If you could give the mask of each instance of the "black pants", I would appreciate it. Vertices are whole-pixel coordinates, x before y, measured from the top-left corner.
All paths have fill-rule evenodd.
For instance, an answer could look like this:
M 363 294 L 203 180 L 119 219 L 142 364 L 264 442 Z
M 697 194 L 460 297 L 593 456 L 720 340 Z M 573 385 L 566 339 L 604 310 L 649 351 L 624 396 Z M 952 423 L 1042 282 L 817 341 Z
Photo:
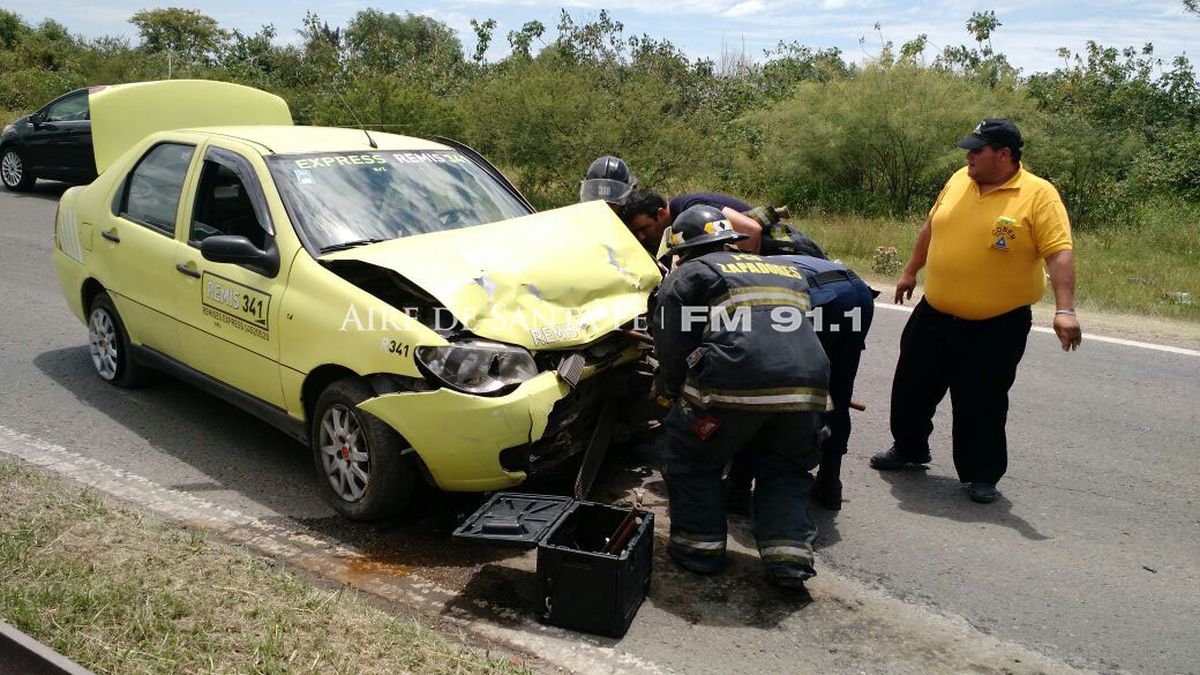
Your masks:
M 851 280 L 834 282 L 838 291 L 833 301 L 821 306 L 822 313 L 820 329 L 817 334 L 830 363 L 829 393 L 835 410 L 823 415 L 823 423 L 830 428 L 830 435 L 821 446 L 825 456 L 846 454 L 851 430 L 850 403 L 865 341 L 873 319 L 874 302 L 870 287 L 856 278 Z
M 929 456 L 929 437 L 933 429 L 932 417 L 938 404 L 949 389 L 953 414 L 953 460 L 961 482 L 996 483 L 1004 474 L 1008 465 L 1005 428 L 1008 409 L 1008 392 L 1014 381 L 1017 367 L 1023 355 L 1031 325 L 1031 309 L 1023 307 L 993 318 L 978 321 L 964 320 L 939 311 L 922 299 L 915 308 L 902 334 L 900 351 L 891 394 L 890 426 L 897 450 L 904 456 L 920 461 Z
M 725 409 L 699 410 L 679 400 L 667 416 L 664 429 L 663 474 L 668 490 L 671 530 L 667 553 L 699 571 L 718 571 L 725 565 L 726 517 L 721 478 L 725 464 L 739 452 L 746 457 L 757 486 L 754 493 L 754 534 L 760 555 L 770 577 L 802 580 L 814 575 L 812 545 L 817 531 L 808 514 L 808 497 L 814 483 L 809 471 L 818 464 L 819 454 L 813 441 L 818 414 L 809 412 L 753 412 Z M 706 419 L 717 427 L 705 440 L 694 431 L 697 423 Z

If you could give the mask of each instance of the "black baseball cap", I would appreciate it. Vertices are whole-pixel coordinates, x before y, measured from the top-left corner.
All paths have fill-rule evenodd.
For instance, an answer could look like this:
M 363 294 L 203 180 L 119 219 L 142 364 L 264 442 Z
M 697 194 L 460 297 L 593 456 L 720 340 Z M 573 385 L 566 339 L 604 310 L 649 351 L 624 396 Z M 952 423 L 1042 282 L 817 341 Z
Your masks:
M 986 145 L 997 147 L 1007 147 L 1013 149 L 1020 149 L 1023 145 L 1023 139 L 1016 125 L 1004 118 L 987 118 L 982 121 L 972 132 L 957 142 L 956 147 L 973 150 L 978 149 Z

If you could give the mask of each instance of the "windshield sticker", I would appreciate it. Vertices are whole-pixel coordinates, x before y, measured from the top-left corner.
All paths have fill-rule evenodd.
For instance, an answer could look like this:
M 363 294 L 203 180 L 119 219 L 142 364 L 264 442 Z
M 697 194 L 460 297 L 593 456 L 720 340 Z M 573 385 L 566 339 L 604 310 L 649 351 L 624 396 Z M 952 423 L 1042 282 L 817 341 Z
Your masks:
M 301 158 L 295 160 L 295 164 L 298 169 L 310 169 L 334 166 L 348 166 L 386 164 L 387 160 L 382 155 L 376 154 L 355 154 L 353 155 L 343 155 Z
M 202 310 L 204 314 L 225 324 L 264 340 L 269 340 L 268 323 L 271 295 L 208 272 L 204 272 L 202 280 Z
M 403 153 L 394 153 L 392 156 L 397 162 L 409 164 L 450 163 L 465 163 L 468 161 L 466 157 L 456 152 L 407 152 Z
M 315 182 L 311 170 L 305 169 L 295 169 L 293 172 L 298 184 L 303 185 L 313 185 Z

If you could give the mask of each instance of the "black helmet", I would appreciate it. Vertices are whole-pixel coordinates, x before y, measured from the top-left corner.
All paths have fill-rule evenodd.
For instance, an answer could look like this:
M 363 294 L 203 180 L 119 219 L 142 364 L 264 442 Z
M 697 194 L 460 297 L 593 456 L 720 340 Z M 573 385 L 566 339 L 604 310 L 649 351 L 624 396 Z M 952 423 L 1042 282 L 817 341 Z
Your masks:
M 748 236 L 734 231 L 727 217 L 717 208 L 703 204 L 693 206 L 685 210 L 674 219 L 667 238 L 668 255 L 677 255 L 694 248 L 722 242 L 733 242 L 748 238 Z
M 637 187 L 638 182 L 624 161 L 618 157 L 607 155 L 595 159 L 588 168 L 580 189 L 580 202 L 603 200 L 611 204 L 620 205 L 624 203 L 633 189 Z

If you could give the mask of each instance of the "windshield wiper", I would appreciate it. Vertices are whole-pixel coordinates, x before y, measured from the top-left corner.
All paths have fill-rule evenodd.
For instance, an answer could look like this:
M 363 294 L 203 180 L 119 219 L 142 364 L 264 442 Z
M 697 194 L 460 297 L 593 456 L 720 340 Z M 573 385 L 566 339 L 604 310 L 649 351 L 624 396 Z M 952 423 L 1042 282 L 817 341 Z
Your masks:
M 320 251 L 321 254 L 350 249 L 355 247 L 387 241 L 389 239 L 381 238 L 370 238 L 366 239 L 354 240 L 322 247 Z

